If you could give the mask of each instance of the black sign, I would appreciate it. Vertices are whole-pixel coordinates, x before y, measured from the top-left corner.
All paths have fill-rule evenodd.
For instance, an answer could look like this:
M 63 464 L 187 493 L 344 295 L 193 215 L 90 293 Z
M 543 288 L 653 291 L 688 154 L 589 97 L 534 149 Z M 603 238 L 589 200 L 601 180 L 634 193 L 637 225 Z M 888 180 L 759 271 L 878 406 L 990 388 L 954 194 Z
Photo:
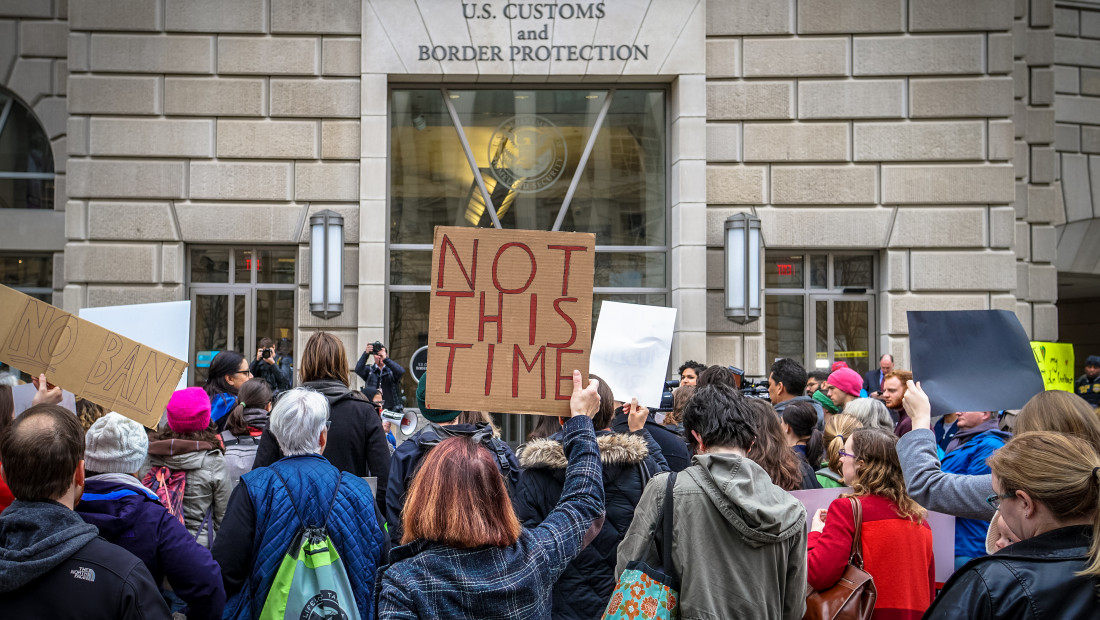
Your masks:
M 1014 313 L 1002 310 L 974 311 L 907 311 L 913 375 L 929 398 L 933 416 L 965 411 L 995 411 L 1021 408 L 1034 396 L 1044 390 L 1044 383 L 1026 334 Z

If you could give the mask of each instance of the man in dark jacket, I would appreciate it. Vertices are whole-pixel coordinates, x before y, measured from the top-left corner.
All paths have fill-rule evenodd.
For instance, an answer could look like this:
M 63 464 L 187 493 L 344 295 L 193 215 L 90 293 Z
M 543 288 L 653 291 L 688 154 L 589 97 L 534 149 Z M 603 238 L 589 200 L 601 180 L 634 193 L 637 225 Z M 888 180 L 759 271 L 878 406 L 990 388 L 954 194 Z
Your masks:
M 991 412 L 961 412 L 957 414 L 957 432 L 947 445 L 941 467 L 944 473 L 976 476 L 992 473 L 986 460 L 1011 438 L 1011 434 L 999 430 L 997 417 Z M 986 535 L 990 524 L 988 520 L 957 518 L 955 526 L 955 569 L 960 568 L 974 557 L 984 555 Z
M 630 524 L 646 484 L 653 475 L 668 470 L 658 445 L 644 427 L 648 412 L 640 407 L 627 415 L 631 433 L 616 433 L 608 429 L 613 413 L 611 391 L 601 381 L 598 390 L 607 400 L 593 418 L 597 445 L 600 453 L 605 501 L 605 520 L 596 537 L 569 565 L 553 586 L 552 617 L 556 619 L 578 619 L 601 618 L 615 587 L 615 569 L 617 549 Z M 543 522 L 556 506 L 564 488 L 567 460 L 562 442 L 563 432 L 549 438 L 533 440 L 522 451 L 520 462 L 523 469 L 513 500 L 517 516 L 525 527 L 534 528 Z
M 404 407 L 401 397 L 400 382 L 406 370 L 388 356 L 388 350 L 377 341 L 367 345 L 356 365 L 354 371 L 365 382 L 364 393 L 371 394 L 380 389 L 383 394 L 384 407 L 389 410 L 396 411 L 402 411 Z
M 273 342 L 270 338 L 265 337 L 260 340 L 255 359 L 250 363 L 250 371 L 254 377 L 263 379 L 275 394 L 290 389 L 292 372 L 288 359 L 278 354 Z
M 16 499 L 0 516 L 0 612 L 6 618 L 38 618 L 79 617 L 83 619 L 170 619 L 169 611 L 145 564 L 129 552 L 98 537 L 96 527 L 84 522 L 73 509 L 85 484 L 83 430 L 71 411 L 52 405 L 37 405 L 20 414 L 0 440 L 1 472 Z
M 461 415 L 459 411 L 428 409 L 424 402 L 427 372 L 421 375 L 416 393 L 420 413 L 429 420 L 429 424 L 397 446 L 391 458 L 388 482 L 386 486 L 385 513 L 389 535 L 393 546 L 399 545 L 403 534 L 402 517 L 406 496 L 414 476 L 423 457 L 442 440 L 458 436 L 474 437 L 493 453 L 501 473 L 506 478 L 507 488 L 514 489 L 519 480 L 520 466 L 512 451 L 505 442 L 493 436 L 491 426 L 487 424 L 457 424 L 453 422 Z
M 678 472 L 688 467 L 691 462 L 691 456 L 687 448 L 684 438 L 655 421 L 652 415 L 648 413 L 644 426 L 654 441 L 659 445 L 662 456 L 671 471 Z M 623 412 L 626 408 L 626 406 L 615 410 L 616 414 L 612 420 L 611 430 L 617 433 L 627 433 L 631 432 L 627 413 Z
M 1075 380 L 1074 391 L 1094 408 L 1100 407 L 1100 356 L 1094 355 L 1089 355 L 1085 364 L 1085 373 Z
M 102 537 L 132 553 L 143 561 L 158 585 L 166 578 L 174 593 L 186 606 L 185 614 L 189 620 L 220 619 L 225 601 L 220 569 L 208 550 L 199 544 L 179 520 L 172 516 L 158 500 L 156 495 L 140 483 L 136 474 L 142 467 L 147 455 L 148 437 L 142 425 L 112 411 L 95 422 L 85 435 L 85 454 L 86 482 L 77 511 L 84 521 L 97 527 Z

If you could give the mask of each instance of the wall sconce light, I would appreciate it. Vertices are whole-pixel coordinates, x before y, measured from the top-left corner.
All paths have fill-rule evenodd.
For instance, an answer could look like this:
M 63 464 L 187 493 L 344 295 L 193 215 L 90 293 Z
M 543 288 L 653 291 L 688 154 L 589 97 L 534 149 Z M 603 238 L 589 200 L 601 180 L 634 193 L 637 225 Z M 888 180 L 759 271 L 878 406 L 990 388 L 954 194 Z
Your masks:
M 310 217 L 310 261 L 311 269 L 310 292 L 310 310 L 312 314 L 325 319 L 333 318 L 343 312 L 343 216 L 331 210 L 321 210 Z
M 730 320 L 745 324 L 761 317 L 761 301 L 760 262 L 761 248 L 760 219 L 748 213 L 737 213 L 727 218 L 724 225 L 725 241 L 725 316 Z

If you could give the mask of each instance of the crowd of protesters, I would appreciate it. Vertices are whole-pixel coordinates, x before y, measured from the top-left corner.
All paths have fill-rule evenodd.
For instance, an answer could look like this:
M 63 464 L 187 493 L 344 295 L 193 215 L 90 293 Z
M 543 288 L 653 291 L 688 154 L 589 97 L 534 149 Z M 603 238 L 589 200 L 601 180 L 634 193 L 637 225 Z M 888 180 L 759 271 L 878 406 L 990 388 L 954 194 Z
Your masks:
M 323 526 L 351 585 L 343 604 L 362 618 L 560 618 L 645 617 L 653 611 L 616 589 L 638 561 L 667 570 L 680 618 L 803 618 L 809 593 L 828 590 L 841 580 L 856 544 L 877 592 L 872 618 L 1096 617 L 1100 593 L 1100 416 L 1088 400 L 1100 366 L 1093 357 L 1075 392 L 1041 391 L 1010 419 L 995 411 L 957 412 L 933 419 L 927 393 L 887 354 L 863 376 L 842 362 L 809 373 L 794 359 L 777 359 L 767 374 L 768 399 L 747 396 L 729 368 L 684 362 L 668 413 L 651 412 L 629 394 L 615 394 L 603 379 L 574 371 L 568 418 L 542 417 L 525 443 L 514 450 L 502 440 L 488 412 L 429 409 L 422 373 L 415 399 L 425 424 L 394 447 L 379 414 L 403 400 L 398 381 L 404 373 L 378 341 L 367 345 L 354 370 L 368 385 L 355 390 L 347 352 L 338 337 L 318 331 L 305 344 L 291 377 L 287 355 L 265 339 L 252 360 L 228 350 L 212 359 L 203 385 L 174 392 L 156 431 L 84 401 L 75 413 L 59 406 L 61 391 L 39 376 L 33 407 L 15 413 L 9 386 L 0 385 L 0 606 L 4 617 L 159 618 L 266 618 L 288 553 L 304 528 Z M 938 585 L 928 510 L 956 517 L 952 578 Z M 791 491 L 851 487 L 823 509 L 810 515 Z

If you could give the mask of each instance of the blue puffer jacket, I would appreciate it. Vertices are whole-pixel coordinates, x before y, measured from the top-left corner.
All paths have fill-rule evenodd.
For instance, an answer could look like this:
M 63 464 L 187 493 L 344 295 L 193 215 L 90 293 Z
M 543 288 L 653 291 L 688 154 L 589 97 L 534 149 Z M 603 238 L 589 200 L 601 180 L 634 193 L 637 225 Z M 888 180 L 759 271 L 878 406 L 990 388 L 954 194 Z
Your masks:
M 322 525 L 331 503 L 332 511 L 328 518 L 327 530 L 345 566 L 361 618 L 374 618 L 373 589 L 378 566 L 383 560 L 386 547 L 370 488 L 365 481 L 352 475 L 340 475 L 340 471 L 319 455 L 283 457 L 270 466 L 244 474 L 233 494 L 212 554 L 222 567 L 228 599 L 224 618 L 256 618 L 262 609 L 276 572 L 303 520 L 310 525 Z M 334 502 L 332 496 L 339 480 L 339 488 Z
M 942 461 L 941 470 L 946 473 L 972 475 L 989 474 L 991 470 L 985 462 L 996 450 L 1004 446 L 1011 437 L 1008 433 L 998 430 L 990 430 L 974 436 L 958 447 L 946 454 Z M 973 558 L 985 555 L 985 541 L 990 521 L 971 519 L 957 518 L 955 532 L 955 555 Z

